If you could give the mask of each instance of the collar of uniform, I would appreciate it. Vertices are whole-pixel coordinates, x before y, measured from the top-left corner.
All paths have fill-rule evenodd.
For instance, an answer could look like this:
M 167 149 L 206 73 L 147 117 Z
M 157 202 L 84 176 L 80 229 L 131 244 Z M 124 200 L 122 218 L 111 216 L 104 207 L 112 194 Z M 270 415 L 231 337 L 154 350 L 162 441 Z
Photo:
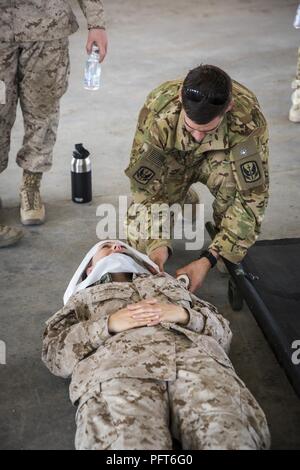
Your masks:
M 225 115 L 220 125 L 216 131 L 212 134 L 207 134 L 203 140 L 200 144 L 199 149 L 200 147 L 201 152 L 229 149 L 228 126 L 227 119 L 227 115 Z
M 207 134 L 204 138 L 201 143 L 197 143 L 193 138 L 191 134 L 186 130 L 184 120 L 184 112 L 182 108 L 178 119 L 178 123 L 176 131 L 175 148 L 181 151 L 191 151 L 201 153 L 208 151 L 215 150 L 221 150 L 229 148 L 228 130 L 227 115 L 225 115 L 221 124 L 214 134 Z
M 182 108 L 179 115 L 176 132 L 175 145 L 175 149 L 179 150 L 180 151 L 190 151 L 194 150 L 195 146 L 195 142 L 190 133 L 186 130 L 184 122 L 184 113 L 183 108 Z
M 115 282 L 124 282 L 130 283 L 134 281 L 136 279 L 142 277 L 147 277 L 151 274 L 146 274 L 148 273 L 143 274 L 139 273 L 140 274 L 134 273 L 116 273 L 119 274 L 124 274 L 127 278 L 127 279 L 116 281 L 114 278 L 114 273 L 107 273 L 102 276 L 100 280 L 99 280 L 87 287 L 92 287 L 103 284 Z

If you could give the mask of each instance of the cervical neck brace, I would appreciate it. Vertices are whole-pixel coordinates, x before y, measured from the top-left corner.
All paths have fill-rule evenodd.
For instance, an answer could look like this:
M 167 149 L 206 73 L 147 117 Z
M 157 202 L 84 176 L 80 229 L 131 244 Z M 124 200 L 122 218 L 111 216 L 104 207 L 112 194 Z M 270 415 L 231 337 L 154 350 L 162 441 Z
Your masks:
M 140 274 L 145 273 L 149 274 L 150 272 L 147 265 L 153 268 L 156 272 L 160 272 L 158 266 L 152 262 L 150 258 L 134 249 L 125 243 L 117 241 L 121 245 L 125 247 L 128 255 L 121 253 L 114 253 L 99 260 L 92 271 L 83 282 L 81 281 L 82 275 L 85 271 L 89 263 L 100 247 L 108 242 L 112 243 L 117 242 L 113 240 L 107 240 L 98 243 L 88 252 L 74 274 L 64 294 L 64 304 L 66 304 L 70 297 L 74 294 L 100 280 L 103 275 L 107 273 L 115 273 L 126 272 Z
M 101 279 L 104 274 L 109 273 L 133 273 L 140 274 L 145 273 L 149 275 L 150 271 L 144 268 L 134 260 L 134 259 L 127 255 L 119 253 L 115 253 L 105 257 L 98 261 L 92 271 L 85 280 L 78 284 L 76 287 L 75 293 L 93 284 Z

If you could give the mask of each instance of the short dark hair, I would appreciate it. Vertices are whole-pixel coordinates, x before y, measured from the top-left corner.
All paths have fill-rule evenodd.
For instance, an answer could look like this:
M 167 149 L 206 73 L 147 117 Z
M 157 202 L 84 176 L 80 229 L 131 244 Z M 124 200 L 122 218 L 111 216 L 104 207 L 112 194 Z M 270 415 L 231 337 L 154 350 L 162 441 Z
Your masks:
M 183 82 L 182 93 L 182 101 L 183 107 L 188 117 L 197 124 L 207 124 L 215 118 L 224 114 L 232 98 L 232 81 L 228 74 L 216 66 L 210 65 L 201 65 L 190 71 Z

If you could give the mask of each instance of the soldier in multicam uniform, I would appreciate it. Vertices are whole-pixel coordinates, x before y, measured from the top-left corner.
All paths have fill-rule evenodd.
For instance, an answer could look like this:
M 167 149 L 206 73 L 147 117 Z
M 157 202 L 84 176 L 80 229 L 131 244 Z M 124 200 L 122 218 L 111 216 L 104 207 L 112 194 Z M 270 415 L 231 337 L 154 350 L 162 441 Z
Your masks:
M 293 92 L 291 97 L 292 105 L 289 112 L 289 120 L 296 123 L 300 122 L 300 46 L 298 49 L 298 57 L 297 64 L 296 77 L 294 81 L 293 79 L 292 86 Z M 294 22 L 294 27 L 299 30 L 300 26 L 300 5 L 299 3 L 296 16 Z
M 220 256 L 234 263 L 240 262 L 258 236 L 268 199 L 268 133 L 267 124 L 255 95 L 244 86 L 233 80 L 222 70 L 212 65 L 202 65 L 188 73 L 186 79 L 166 82 L 150 93 L 140 113 L 132 150 L 130 164 L 125 172 L 131 181 L 131 187 L 134 200 L 128 211 L 127 224 L 129 244 L 147 253 L 162 269 L 172 249 L 170 240 L 160 236 L 151 238 L 152 229 L 151 208 L 153 204 L 181 204 L 188 200 L 187 196 L 190 186 L 197 181 L 206 185 L 215 198 L 213 205 L 214 220 L 218 233 L 202 258 L 178 270 L 177 275 L 186 273 L 191 280 L 190 288 L 193 292 L 201 285 L 209 270 Z M 165 219 L 163 213 L 155 233 L 162 234 Z M 142 238 L 137 227 L 145 221 L 146 231 Z M 138 204 L 143 209 L 136 210 Z
M 20 194 L 21 200 L 21 221 L 24 225 L 44 223 L 45 209 L 42 203 L 39 190 L 42 173 L 51 169 L 53 148 L 55 143 L 59 116 L 59 107 L 60 99 L 67 89 L 69 69 L 68 36 L 78 29 L 78 24 L 67 0 L 46 1 L 42 0 L 15 0 L 17 1 L 6 0 L 0 4 L 0 173 L 7 167 L 10 144 L 11 130 L 15 120 L 17 103 L 19 98 L 23 114 L 25 133 L 22 147 L 17 156 L 17 163 L 23 170 L 23 177 Z M 107 45 L 102 2 L 98 0 L 78 0 L 87 19 L 88 30 L 87 52 L 91 51 L 93 43 L 97 44 L 100 50 L 101 60 L 105 57 Z M 11 245 L 21 238 L 22 231 L 0 224 L 0 247 Z
M 75 442 L 76 448 L 81 450 L 172 449 L 172 436 L 179 441 L 184 449 L 267 449 L 271 443 L 265 415 L 252 395 L 238 376 L 226 354 L 232 337 L 227 320 L 210 304 L 189 293 L 178 281 L 163 273 L 150 274 L 153 269 L 151 260 L 123 243 L 118 242 L 100 242 L 93 249 L 94 256 L 89 252 L 77 270 L 65 294 L 65 306 L 48 320 L 43 342 L 43 361 L 53 374 L 66 378 L 72 376 L 70 398 L 78 407 L 76 418 L 77 430 Z M 122 273 L 122 261 L 116 261 L 118 253 L 132 260 L 134 273 L 136 264 L 149 268 L 146 274 Z M 82 274 L 93 276 L 94 271 L 99 273 L 88 282 L 82 280 Z M 114 272 L 110 273 L 108 260 L 114 258 Z

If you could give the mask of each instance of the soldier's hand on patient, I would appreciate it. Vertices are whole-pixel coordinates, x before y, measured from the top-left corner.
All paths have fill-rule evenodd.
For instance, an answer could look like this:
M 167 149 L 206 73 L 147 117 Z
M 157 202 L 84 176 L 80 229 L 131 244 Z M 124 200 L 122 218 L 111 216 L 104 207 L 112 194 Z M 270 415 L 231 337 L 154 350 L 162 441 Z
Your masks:
M 169 251 L 167 247 L 165 246 L 161 246 L 163 247 L 159 247 L 152 251 L 149 256 L 152 261 L 158 265 L 161 272 L 165 271 L 164 270 L 164 265 L 166 262 L 169 256 Z
M 132 313 L 132 317 L 136 320 L 143 320 L 147 314 L 147 303 L 154 302 L 152 305 L 156 305 L 158 318 L 154 318 L 152 319 L 148 317 L 148 321 L 147 326 L 153 326 L 165 321 L 165 322 L 169 322 L 185 324 L 189 322 L 189 314 L 184 308 L 179 305 L 168 303 L 159 302 L 156 298 L 152 299 L 149 299 L 129 305 L 128 308 Z
M 181 268 L 176 271 L 176 278 L 181 274 L 187 274 L 190 280 L 189 291 L 194 292 L 201 287 L 208 273 L 211 268 L 211 264 L 207 258 L 202 258 L 195 261 Z
M 108 42 L 107 38 L 107 34 L 105 30 L 103 29 L 98 29 L 94 28 L 96 29 L 91 29 L 89 30 L 87 42 L 86 47 L 87 52 L 89 55 L 92 51 L 92 47 L 95 43 L 99 50 L 100 61 L 101 63 L 104 59 L 107 53 Z
M 153 321 L 159 321 L 159 314 L 161 310 L 157 305 L 156 299 L 143 301 L 132 305 L 139 305 L 137 310 L 139 313 L 139 317 L 137 318 L 134 317 L 132 308 L 130 309 L 131 305 L 126 306 L 125 308 L 121 309 L 114 313 L 109 317 L 108 324 L 108 329 L 110 333 L 118 333 L 130 329 L 149 325 Z

